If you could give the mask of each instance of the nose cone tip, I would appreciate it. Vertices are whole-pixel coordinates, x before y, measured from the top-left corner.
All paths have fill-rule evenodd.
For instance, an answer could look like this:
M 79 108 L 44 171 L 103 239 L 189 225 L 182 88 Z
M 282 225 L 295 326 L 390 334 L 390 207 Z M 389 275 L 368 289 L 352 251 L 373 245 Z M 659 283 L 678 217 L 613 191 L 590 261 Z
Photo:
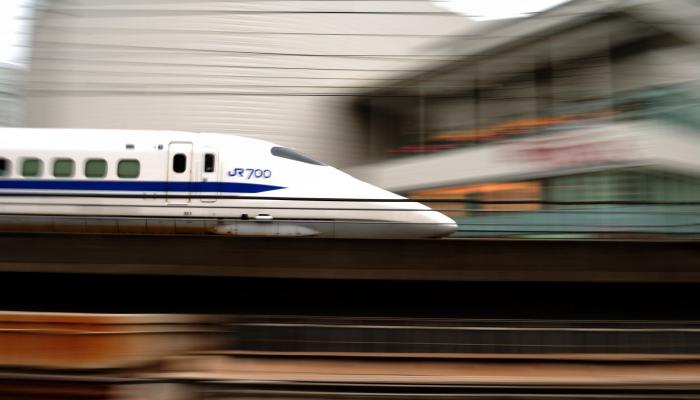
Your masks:
M 458 224 L 453 221 L 452 223 L 441 223 L 435 228 L 436 237 L 445 237 L 450 235 L 454 233 L 458 230 Z
M 452 234 L 458 230 L 458 224 L 451 218 L 443 214 L 439 213 L 437 216 L 433 216 L 435 224 L 434 229 L 435 237 L 443 237 L 448 236 Z

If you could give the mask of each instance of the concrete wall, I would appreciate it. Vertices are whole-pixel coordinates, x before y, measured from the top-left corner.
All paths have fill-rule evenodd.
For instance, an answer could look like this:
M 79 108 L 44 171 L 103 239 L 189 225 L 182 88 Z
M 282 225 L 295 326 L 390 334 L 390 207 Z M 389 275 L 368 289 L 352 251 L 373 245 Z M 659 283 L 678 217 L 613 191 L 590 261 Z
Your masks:
M 649 121 L 600 124 L 568 132 L 514 140 L 418 157 L 409 157 L 352 168 L 348 171 L 358 178 L 392 191 L 405 192 L 436 187 L 488 182 L 506 182 L 519 180 L 534 179 L 611 169 L 611 164 L 616 167 L 655 166 L 663 170 L 671 170 L 694 176 L 700 175 L 700 163 L 695 155 L 700 151 L 700 139 L 692 131 L 673 125 Z

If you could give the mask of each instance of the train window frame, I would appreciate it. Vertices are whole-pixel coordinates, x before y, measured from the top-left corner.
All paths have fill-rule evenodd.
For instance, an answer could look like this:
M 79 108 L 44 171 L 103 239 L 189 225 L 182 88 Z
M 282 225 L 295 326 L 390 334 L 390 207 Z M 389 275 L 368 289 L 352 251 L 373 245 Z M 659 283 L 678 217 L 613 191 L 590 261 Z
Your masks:
M 12 164 L 10 160 L 6 158 L 2 157 L 0 157 L 0 178 L 5 178 L 10 176 L 12 172 Z
M 105 159 L 95 158 L 85 160 L 84 167 L 83 171 L 86 178 L 104 178 L 107 176 L 109 167 L 107 162 Z M 95 174 L 91 172 L 90 167 L 91 169 L 91 165 L 101 165 L 102 171 L 101 169 L 101 174 Z
M 207 173 L 211 173 L 215 172 L 215 168 L 216 156 L 214 153 L 205 153 L 204 158 L 204 172 Z
M 41 177 L 43 174 L 44 164 L 42 160 L 37 158 L 29 157 L 22 159 L 22 167 L 21 171 L 22 177 Z M 31 165 L 35 165 L 35 169 L 29 169 Z
M 285 147 L 280 146 L 276 146 L 271 148 L 270 152 L 274 156 L 291 160 L 308 164 L 320 166 L 326 166 L 326 164 L 314 159 L 299 152 L 293 149 Z
M 137 159 L 120 159 L 117 164 L 117 177 L 124 179 L 134 179 L 139 178 L 140 174 L 140 161 Z M 135 166 L 135 170 L 128 170 L 131 166 Z
M 177 153 L 173 156 L 172 161 L 172 169 L 174 173 L 180 174 L 185 173 L 187 170 L 187 155 L 183 153 Z
M 59 178 L 69 178 L 75 176 L 75 160 L 68 158 L 58 158 L 53 161 L 53 176 Z M 63 168 L 64 165 L 68 167 L 69 169 L 62 171 L 58 171 L 59 168 Z

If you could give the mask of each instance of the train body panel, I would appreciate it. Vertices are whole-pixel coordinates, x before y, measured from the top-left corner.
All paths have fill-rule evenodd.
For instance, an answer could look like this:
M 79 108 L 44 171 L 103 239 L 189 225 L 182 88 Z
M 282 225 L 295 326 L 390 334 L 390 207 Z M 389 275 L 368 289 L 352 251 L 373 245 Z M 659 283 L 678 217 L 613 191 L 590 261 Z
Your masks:
M 180 132 L 2 128 L 0 134 L 0 230 L 96 231 L 134 233 L 176 233 L 180 232 L 259 236 L 383 237 L 438 237 L 447 235 L 456 229 L 454 221 L 427 207 L 358 180 L 334 168 L 320 163 L 294 151 L 268 142 L 230 135 Z

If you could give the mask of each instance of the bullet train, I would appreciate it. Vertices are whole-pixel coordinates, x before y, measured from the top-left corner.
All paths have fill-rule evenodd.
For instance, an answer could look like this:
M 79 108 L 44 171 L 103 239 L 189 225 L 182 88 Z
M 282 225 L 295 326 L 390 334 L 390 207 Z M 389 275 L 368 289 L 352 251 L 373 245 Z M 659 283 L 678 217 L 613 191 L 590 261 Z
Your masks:
M 453 220 L 430 208 L 364 182 L 291 149 L 265 141 L 225 134 L 155 131 L 0 128 L 0 231 L 175 234 L 180 233 L 202 233 L 238 236 L 284 236 L 352 238 L 436 238 L 450 235 L 458 228 Z

